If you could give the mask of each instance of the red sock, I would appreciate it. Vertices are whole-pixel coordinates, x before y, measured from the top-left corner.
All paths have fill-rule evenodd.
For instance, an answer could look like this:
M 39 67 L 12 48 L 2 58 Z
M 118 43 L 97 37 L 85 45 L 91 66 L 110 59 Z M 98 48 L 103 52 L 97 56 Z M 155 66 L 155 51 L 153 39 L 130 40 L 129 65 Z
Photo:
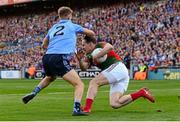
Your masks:
M 87 98 L 86 99 L 86 103 L 84 109 L 85 110 L 86 110 L 89 109 L 87 110 L 91 109 L 92 103 L 93 103 L 93 99 Z
M 138 91 L 134 93 L 130 94 L 133 101 L 137 99 L 143 95 L 143 91 L 141 90 Z

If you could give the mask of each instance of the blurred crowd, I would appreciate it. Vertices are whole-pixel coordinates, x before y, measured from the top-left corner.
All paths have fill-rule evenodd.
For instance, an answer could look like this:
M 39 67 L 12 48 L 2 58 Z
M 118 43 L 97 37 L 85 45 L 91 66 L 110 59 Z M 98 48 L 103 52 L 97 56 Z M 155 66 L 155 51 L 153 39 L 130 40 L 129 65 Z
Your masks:
M 150 67 L 153 66 L 171 66 L 180 65 L 180 7 L 180 3 L 176 0 L 165 0 L 163 1 L 158 1 L 153 3 L 149 2 L 145 3 L 139 3 L 133 2 L 126 4 L 119 3 L 119 4 L 98 7 L 92 8 L 87 8 L 79 9 L 74 11 L 74 15 L 73 22 L 80 24 L 85 27 L 94 30 L 96 34 L 97 41 L 105 41 L 111 43 L 127 65 L 130 68 L 130 61 L 134 61 L 137 63 L 142 61 Z M 0 69 L 4 69 L 8 68 L 15 69 L 20 69 L 24 67 L 28 67 L 32 65 L 36 66 L 37 69 L 42 67 L 41 59 L 44 52 L 40 47 L 43 38 L 51 26 L 58 21 L 58 19 L 56 11 L 47 13 L 37 14 L 32 14 L 17 16 L 12 16 L 5 18 L 0 18 L 0 42 L 6 42 L 7 46 L 0 50 Z M 79 49 L 83 48 L 80 41 L 77 46 Z M 74 60 L 72 63 L 76 68 L 78 63 Z

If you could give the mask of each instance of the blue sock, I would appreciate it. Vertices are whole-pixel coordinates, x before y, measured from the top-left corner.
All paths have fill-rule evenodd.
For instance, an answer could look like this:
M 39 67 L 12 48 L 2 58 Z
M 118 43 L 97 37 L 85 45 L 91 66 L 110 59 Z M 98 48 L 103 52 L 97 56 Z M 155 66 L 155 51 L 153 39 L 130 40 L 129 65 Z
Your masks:
M 41 91 L 41 89 L 38 85 L 33 91 L 32 93 L 35 94 L 35 95 Z
M 80 102 L 74 102 L 74 111 L 76 112 L 80 112 L 80 106 L 81 106 Z

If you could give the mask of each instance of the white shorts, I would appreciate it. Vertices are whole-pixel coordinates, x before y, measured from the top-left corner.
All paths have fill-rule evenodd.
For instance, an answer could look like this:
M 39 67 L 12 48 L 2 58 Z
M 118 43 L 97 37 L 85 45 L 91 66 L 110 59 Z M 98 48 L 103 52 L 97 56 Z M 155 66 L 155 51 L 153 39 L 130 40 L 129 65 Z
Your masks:
M 121 62 L 116 62 L 118 63 L 115 63 L 110 66 L 106 69 L 101 72 L 108 80 L 110 84 L 110 95 L 115 92 L 119 92 L 123 94 L 127 89 L 128 87 L 129 81 L 129 77 L 128 70 L 125 65 Z

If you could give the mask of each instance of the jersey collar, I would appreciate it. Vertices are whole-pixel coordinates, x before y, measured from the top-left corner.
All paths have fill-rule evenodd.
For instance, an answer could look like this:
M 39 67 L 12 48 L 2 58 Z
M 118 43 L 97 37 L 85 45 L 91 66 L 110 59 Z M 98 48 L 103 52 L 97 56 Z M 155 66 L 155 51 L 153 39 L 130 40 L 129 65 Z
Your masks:
M 63 19 L 58 22 L 60 23 L 65 23 L 72 20 L 65 19 Z

